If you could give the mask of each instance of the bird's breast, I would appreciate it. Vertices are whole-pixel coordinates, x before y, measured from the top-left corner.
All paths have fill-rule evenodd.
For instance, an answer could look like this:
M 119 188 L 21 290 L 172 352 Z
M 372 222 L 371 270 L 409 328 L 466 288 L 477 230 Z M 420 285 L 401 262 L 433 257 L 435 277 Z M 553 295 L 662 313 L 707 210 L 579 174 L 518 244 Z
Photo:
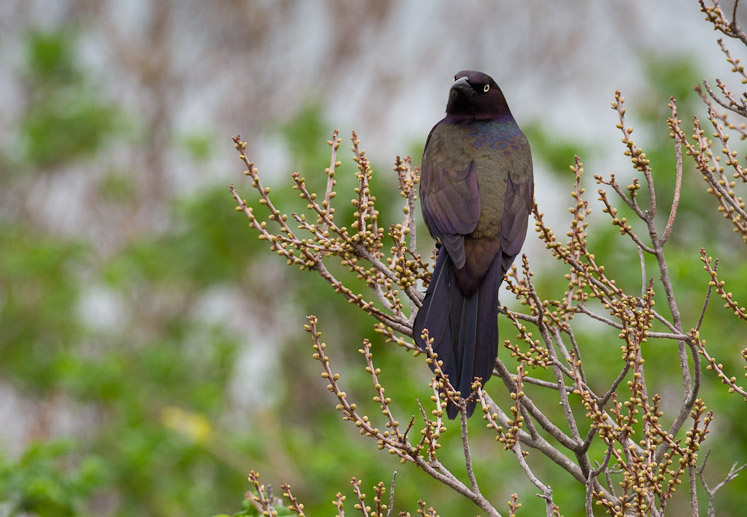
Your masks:
M 520 142 L 523 138 L 523 134 L 513 118 L 507 117 L 506 119 L 502 119 L 490 121 L 477 121 L 465 125 L 464 128 L 468 134 L 472 142 L 472 146 L 477 150 L 487 148 L 497 151 L 503 151 L 510 152 L 518 149 Z

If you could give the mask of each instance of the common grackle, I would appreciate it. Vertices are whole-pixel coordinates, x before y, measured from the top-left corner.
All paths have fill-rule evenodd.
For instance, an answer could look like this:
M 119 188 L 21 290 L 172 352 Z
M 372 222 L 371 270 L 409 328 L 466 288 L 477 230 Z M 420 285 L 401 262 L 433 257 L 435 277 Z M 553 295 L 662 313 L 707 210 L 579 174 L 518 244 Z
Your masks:
M 522 247 L 526 235 L 529 213 L 533 205 L 533 170 L 529 143 L 514 119 L 501 90 L 491 77 L 481 72 L 465 70 L 457 73 L 449 94 L 445 117 L 432 128 L 426 143 L 421 166 L 420 197 L 425 223 L 440 247 L 435 268 L 422 305 L 414 321 L 414 336 L 419 348 L 426 349 L 421 334 L 427 328 L 433 341 L 433 348 L 452 384 L 465 398 L 469 396 L 474 379 L 479 377 L 484 385 L 492 375 L 498 348 L 498 291 L 504 276 Z M 447 414 L 452 420 L 459 413 L 456 406 L 448 403 Z M 476 401 L 472 398 L 466 407 L 468 417 L 474 412 Z

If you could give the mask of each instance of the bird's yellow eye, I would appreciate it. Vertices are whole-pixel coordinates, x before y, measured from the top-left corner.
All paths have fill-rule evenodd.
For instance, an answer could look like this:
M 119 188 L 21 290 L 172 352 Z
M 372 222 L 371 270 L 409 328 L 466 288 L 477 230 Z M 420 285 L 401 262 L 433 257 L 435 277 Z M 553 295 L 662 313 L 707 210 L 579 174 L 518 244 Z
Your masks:
M 487 84 L 483 87 L 483 92 L 488 92 L 490 88 L 490 86 L 491 85 Z

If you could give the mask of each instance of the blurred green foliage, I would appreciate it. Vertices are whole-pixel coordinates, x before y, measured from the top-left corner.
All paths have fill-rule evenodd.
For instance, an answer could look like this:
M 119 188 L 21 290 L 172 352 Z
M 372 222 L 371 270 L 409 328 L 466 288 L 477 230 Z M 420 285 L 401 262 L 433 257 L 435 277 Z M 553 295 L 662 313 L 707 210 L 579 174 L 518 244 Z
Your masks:
M 20 458 L 12 461 L 1 454 L 0 455 L 0 511 L 10 510 L 12 515 L 18 514 L 52 516 L 75 516 L 85 513 L 86 501 L 99 485 L 104 483 L 105 468 L 103 459 L 91 453 L 83 458 L 76 457 L 75 446 L 67 441 L 39 442 L 29 446 Z
M 370 337 L 381 378 L 402 418 L 420 414 L 416 398 L 429 401 L 429 372 L 422 358 L 413 359 L 372 333 L 371 323 L 314 274 L 287 269 L 246 226 L 246 220 L 236 212 L 224 184 L 189 196 L 162 199 L 169 224 L 132 235 L 113 250 L 103 251 L 92 236 L 54 234 L 19 210 L 3 210 L 0 229 L 0 374 L 24 400 L 50 406 L 51 418 L 59 411 L 78 423 L 68 437 L 47 423 L 45 433 L 25 439 L 21 453 L 0 450 L 0 513 L 32 515 L 203 515 L 240 510 L 235 515 L 256 515 L 240 495 L 250 487 L 245 476 L 254 468 L 276 487 L 287 481 L 310 515 L 330 513 L 335 492 L 345 492 L 352 506 L 351 476 L 362 479 L 365 492 L 382 480 L 387 486 L 397 468 L 396 510 L 414 511 L 418 497 L 445 515 L 475 514 L 474 507 L 409 465 L 402 466 L 341 421 L 313 359 L 309 338 L 302 330 L 305 314 L 317 314 L 335 369 L 364 413 L 378 414 L 358 349 L 364 337 Z M 74 29 L 28 33 L 23 75 L 32 93 L 17 130 L 22 152 L 3 149 L 4 161 L 17 160 L 28 174 L 0 180 L 23 188 L 63 164 L 90 164 L 125 136 L 129 122 L 115 101 L 101 96 L 92 73 L 80 64 Z M 707 281 L 692 243 L 708 243 L 710 253 L 735 258 L 736 239 L 712 232 L 720 218 L 705 201 L 699 175 L 688 167 L 680 217 L 668 254 L 687 322 L 697 318 Z M 665 129 L 667 95 L 677 93 L 682 113 L 696 109 L 697 99 L 690 90 L 698 75 L 686 61 L 660 60 L 649 66 L 652 104 L 630 98 L 632 123 L 650 129 L 642 145 L 656 170 L 661 206 L 666 206 L 673 181 L 673 150 Z M 477 475 L 486 496 L 500 505 L 518 491 L 524 515 L 541 514 L 543 506 L 509 454 L 496 447 L 492 434 L 475 420 L 471 429 Z M 324 143 L 332 132 L 321 105 L 313 105 L 274 131 L 286 144 L 293 170 L 303 171 L 311 188 L 323 189 L 330 150 Z M 732 437 L 727 447 L 713 447 L 714 479 L 728 461 L 746 456 L 741 409 L 709 373 L 705 371 L 702 395 L 716 413 L 719 435 Z M 641 284 L 636 250 L 600 217 L 593 225 L 590 239 L 599 259 L 626 288 Z M 614 333 L 591 327 L 580 335 L 592 385 L 603 386 L 616 372 L 609 355 L 619 353 Z M 734 348 L 742 331 L 715 302 L 707 312 L 703 332 L 729 372 L 740 369 Z M 529 131 L 536 157 L 555 169 L 566 169 L 575 154 L 586 155 L 595 143 L 559 141 L 536 123 Z M 565 515 L 583 514 L 583 490 L 557 466 L 538 462 L 528 458 L 539 477 L 548 480 Z M 106 172 L 99 186 L 102 199 L 118 206 L 137 206 L 141 194 L 127 169 Z M 390 164 L 376 165 L 373 185 L 381 214 L 397 214 L 402 204 Z M 229 324 L 205 307 L 212 294 L 232 292 L 245 309 L 251 332 Z M 339 153 L 337 216 L 350 218 L 355 166 L 345 144 Z M 212 136 L 197 129 L 171 143 L 202 164 L 213 155 Z M 304 208 L 288 177 L 274 180 L 272 196 L 277 206 L 289 212 Z M 745 484 L 743 475 L 717 497 L 721 513 L 737 515 Z M 536 284 L 542 292 L 560 294 L 566 283 L 557 264 L 537 271 Z M 285 334 L 268 334 L 277 361 L 268 363 L 269 376 L 241 366 L 247 358 L 268 355 L 265 332 L 272 326 L 284 328 Z M 84 309 L 93 292 L 102 294 L 116 314 L 113 324 L 103 325 Z M 441 461 L 462 464 L 458 425 L 451 424 L 443 442 Z M 662 368 L 650 382 L 661 391 L 677 389 L 677 372 Z M 747 276 L 745 261 L 732 260 L 720 270 L 728 282 Z M 655 365 L 665 361 L 672 353 L 653 341 L 645 358 Z M 239 175 L 236 183 L 256 211 L 263 210 Z M 364 290 L 364 283 L 337 269 L 353 289 Z M 501 318 L 501 335 L 511 339 L 516 332 Z M 491 391 L 499 401 L 507 398 L 495 380 Z M 589 176 L 586 190 L 596 191 Z
M 56 371 L 60 361 L 69 351 L 71 346 L 81 334 L 82 328 L 75 315 L 75 306 L 80 292 L 75 277 L 75 270 L 78 265 L 85 263 L 88 253 L 84 244 L 70 240 L 64 241 L 49 235 L 44 236 L 23 225 L 0 221 L 0 285 L 2 296 L 0 307 L 0 326 L 3 338 L 0 342 L 0 353 L 3 359 L 0 363 L 0 370 L 5 377 L 13 378 L 17 386 L 29 391 L 44 392 L 54 387 Z
M 73 160 L 93 156 L 120 128 L 120 114 L 115 104 L 101 97 L 95 83 L 83 68 L 76 56 L 76 32 L 71 29 L 47 32 L 33 31 L 26 38 L 26 52 L 25 87 L 29 89 L 29 102 L 20 121 L 19 135 L 22 143 L 20 160 L 23 165 L 37 167 L 37 171 Z

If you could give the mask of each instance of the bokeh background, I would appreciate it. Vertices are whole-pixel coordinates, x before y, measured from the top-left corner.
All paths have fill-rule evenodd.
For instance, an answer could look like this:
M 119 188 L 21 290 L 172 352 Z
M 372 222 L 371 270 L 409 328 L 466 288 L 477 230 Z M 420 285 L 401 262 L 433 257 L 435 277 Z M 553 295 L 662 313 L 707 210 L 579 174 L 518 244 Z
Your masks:
M 306 313 L 317 313 L 334 361 L 363 405 L 369 397 L 357 350 L 364 337 L 371 337 L 390 393 L 404 416 L 418 412 L 413 397 L 428 398 L 426 365 L 374 336 L 368 321 L 312 275 L 289 269 L 260 242 L 236 212 L 227 187 L 232 182 L 254 203 L 230 137 L 239 133 L 280 207 L 296 203 L 288 174 L 299 169 L 313 182 L 330 161 L 326 141 L 337 127 L 344 138 L 356 129 L 377 173 L 375 187 L 384 213 L 395 214 L 399 204 L 392 164 L 396 155 L 411 155 L 417 165 L 428 130 L 442 115 L 453 73 L 466 68 L 485 70 L 501 85 L 514 114 L 532 141 L 539 206 L 559 235 L 567 223 L 574 153 L 581 156 L 589 173 L 629 175 L 610 101 L 618 88 L 628 99 L 629 120 L 655 168 L 663 202 L 672 196 L 674 154 L 666 125 L 669 95 L 678 97 L 682 120 L 702 111 L 693 87 L 703 79 L 728 78 L 729 70 L 696 1 L 518 1 L 316 0 L 199 1 L 7 0 L 0 3 L 0 515 L 207 515 L 240 511 L 248 470 L 259 470 L 268 484 L 290 483 L 311 514 L 330 514 L 335 492 L 348 492 L 352 475 L 364 480 L 364 487 L 388 481 L 397 467 L 397 510 L 414 511 L 419 496 L 444 515 L 474 514 L 474 508 L 409 466 L 401 466 L 340 421 L 311 356 L 309 337 L 301 331 Z M 696 173 L 690 167 L 670 257 L 687 322 L 697 318 L 707 282 L 696 253 L 701 245 L 722 258 L 722 272 L 745 295 L 744 245 L 723 226 Z M 708 479 L 720 480 L 732 462 L 747 459 L 744 409 L 707 374 L 702 396 L 717 411 Z M 484 490 L 497 505 L 518 491 L 526 516 L 543 510 L 533 488 L 478 424 L 473 437 Z M 631 287 L 640 281 L 637 254 L 602 223 L 590 232 L 599 256 Z M 707 313 L 708 340 L 720 360 L 737 373 L 744 332 L 715 303 Z M 567 515 L 582 515 L 584 498 L 575 483 L 553 465 L 536 465 Z M 537 285 L 547 293 L 562 292 L 565 280 L 532 234 L 525 248 L 537 272 Z M 720 515 L 738 515 L 747 490 L 743 475 L 718 497 Z M 598 359 L 601 376 L 617 343 L 589 329 L 587 360 Z M 659 371 L 653 386 L 674 405 L 680 390 L 675 364 Z M 342 144 L 341 194 L 355 170 L 347 144 Z M 671 351 L 652 349 L 651 358 L 666 358 Z M 458 462 L 459 448 L 443 456 Z M 513 335 L 501 321 L 503 336 Z

